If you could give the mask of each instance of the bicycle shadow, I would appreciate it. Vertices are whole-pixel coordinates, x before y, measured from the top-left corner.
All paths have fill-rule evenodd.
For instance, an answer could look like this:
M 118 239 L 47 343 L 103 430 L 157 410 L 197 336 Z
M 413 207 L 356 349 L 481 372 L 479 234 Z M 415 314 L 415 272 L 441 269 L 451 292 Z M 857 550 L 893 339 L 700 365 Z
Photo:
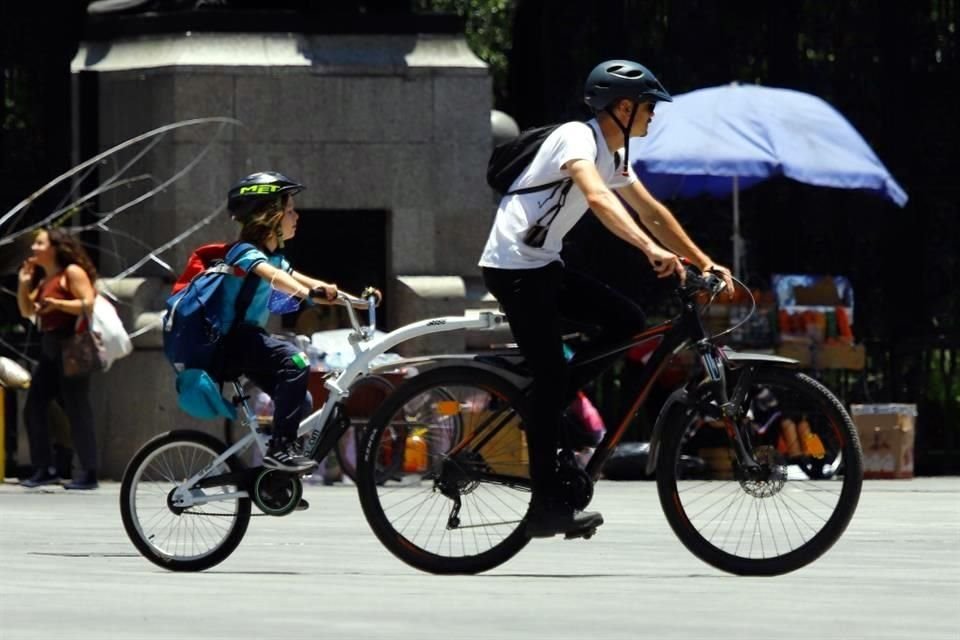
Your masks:
M 203 574 L 230 575 L 267 575 L 290 576 L 297 576 L 308 575 L 307 573 L 298 571 L 261 570 L 226 571 L 204 570 Z
M 526 574 L 516 573 L 505 574 L 498 573 L 496 574 L 481 574 L 472 576 L 478 578 L 517 578 L 540 579 L 586 579 L 609 578 L 619 579 L 626 578 L 635 578 L 661 580 L 667 579 L 686 580 L 693 578 L 732 578 L 737 576 L 718 574 L 667 574 L 645 573 L 584 573 L 580 574 L 566 573 L 530 573 Z

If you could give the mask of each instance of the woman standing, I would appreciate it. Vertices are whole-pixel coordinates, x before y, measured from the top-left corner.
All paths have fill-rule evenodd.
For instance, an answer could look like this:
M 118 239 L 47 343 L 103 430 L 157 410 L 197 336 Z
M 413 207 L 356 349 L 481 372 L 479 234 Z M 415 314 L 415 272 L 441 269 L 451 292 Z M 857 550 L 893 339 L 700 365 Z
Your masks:
M 41 353 L 34 371 L 26 402 L 25 417 L 34 474 L 20 484 L 28 488 L 57 483 L 60 479 L 53 464 L 52 447 L 48 424 L 48 408 L 53 400 L 58 399 L 70 421 L 73 446 L 77 453 L 82 470 L 65 488 L 83 490 L 97 488 L 97 455 L 92 409 L 89 397 L 90 376 L 66 377 L 63 372 L 62 342 L 74 333 L 78 315 L 91 312 L 96 294 L 93 283 L 98 275 L 88 255 L 76 239 L 61 229 L 43 229 L 36 233 L 32 246 L 32 254 L 19 269 L 18 305 L 21 316 L 37 321 L 41 336 Z

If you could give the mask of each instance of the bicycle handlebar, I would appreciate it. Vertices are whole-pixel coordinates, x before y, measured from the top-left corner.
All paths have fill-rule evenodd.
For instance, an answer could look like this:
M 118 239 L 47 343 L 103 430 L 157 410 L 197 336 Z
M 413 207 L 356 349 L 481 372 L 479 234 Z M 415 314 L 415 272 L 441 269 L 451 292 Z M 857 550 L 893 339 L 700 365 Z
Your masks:
M 694 299 L 699 292 L 707 292 L 710 297 L 709 303 L 713 301 L 714 297 L 726 288 L 726 281 L 714 271 L 709 271 L 704 274 L 697 268 L 685 262 L 685 282 L 677 289 L 677 293 L 686 306 L 693 302 L 693 307 L 699 307 Z M 741 320 L 733 326 L 710 337 L 711 340 L 733 333 L 748 322 L 757 309 L 756 299 L 743 282 L 731 276 L 735 286 L 739 285 L 745 290 L 750 300 L 751 308 Z
M 697 267 L 690 264 L 685 264 L 685 282 L 679 287 L 679 291 L 682 297 L 689 297 L 701 291 L 708 291 L 712 297 L 719 293 L 725 288 L 726 284 L 724 280 L 713 272 L 702 273 Z
M 376 308 L 380 302 L 380 298 L 376 289 L 372 287 L 366 287 L 361 294 L 365 297 L 358 297 L 339 290 L 333 301 L 328 301 L 326 289 L 322 287 L 317 287 L 310 290 L 310 298 L 320 298 L 330 304 L 338 304 L 345 307 L 352 327 L 357 333 L 365 339 L 372 337 L 376 328 Z M 355 310 L 366 308 L 368 312 L 368 325 L 362 326 Z

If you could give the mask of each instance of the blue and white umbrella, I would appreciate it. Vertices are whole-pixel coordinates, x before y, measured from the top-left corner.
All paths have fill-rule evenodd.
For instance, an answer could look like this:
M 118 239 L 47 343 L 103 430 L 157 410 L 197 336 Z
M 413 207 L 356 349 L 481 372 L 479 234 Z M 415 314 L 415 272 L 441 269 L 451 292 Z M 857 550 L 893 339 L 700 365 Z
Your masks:
M 902 208 L 909 198 L 863 138 L 847 120 L 824 100 L 802 92 L 751 85 L 732 84 L 698 90 L 674 96 L 673 103 L 658 103 L 647 137 L 631 141 L 631 152 L 634 169 L 647 188 L 660 200 L 704 195 L 733 196 L 733 226 L 734 270 L 741 274 L 743 248 L 740 233 L 739 192 L 773 176 L 783 176 L 808 184 L 836 188 L 864 190 L 887 198 Z

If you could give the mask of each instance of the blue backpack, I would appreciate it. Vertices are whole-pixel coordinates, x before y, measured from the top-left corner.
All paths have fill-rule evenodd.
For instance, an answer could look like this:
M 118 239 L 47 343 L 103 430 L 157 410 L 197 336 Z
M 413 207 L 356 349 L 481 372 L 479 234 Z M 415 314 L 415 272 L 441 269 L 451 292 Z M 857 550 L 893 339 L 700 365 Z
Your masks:
M 222 285 L 227 277 L 237 277 L 235 264 L 244 253 L 256 247 L 247 243 L 237 243 L 231 247 L 222 261 L 215 261 L 192 278 L 189 283 L 168 298 L 163 323 L 163 343 L 164 353 L 178 374 L 189 369 L 200 369 L 218 376 L 220 363 L 219 352 L 223 339 L 231 329 L 222 316 L 224 289 Z M 254 295 L 259 279 L 254 273 L 247 273 L 236 301 L 234 319 L 243 319 Z

